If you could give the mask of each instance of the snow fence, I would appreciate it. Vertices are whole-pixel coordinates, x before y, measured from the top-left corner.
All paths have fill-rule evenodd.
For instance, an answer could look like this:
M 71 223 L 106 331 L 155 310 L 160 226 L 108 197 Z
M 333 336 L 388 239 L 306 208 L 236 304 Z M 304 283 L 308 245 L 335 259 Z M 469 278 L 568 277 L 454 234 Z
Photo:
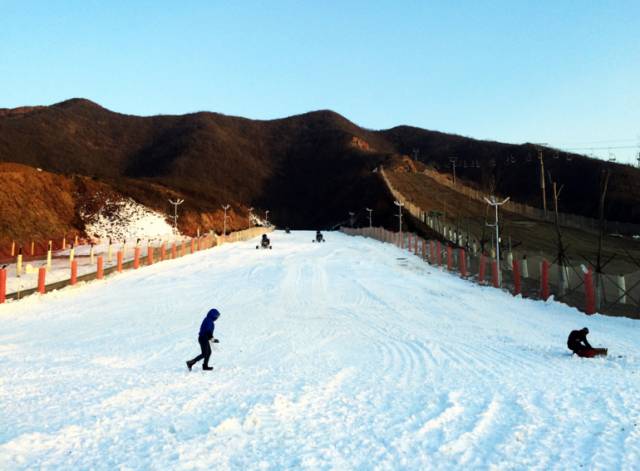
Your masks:
M 475 250 L 436 240 L 427 240 L 413 233 L 389 231 L 381 227 L 359 228 L 349 228 L 341 227 L 341 231 L 349 235 L 369 237 L 382 242 L 391 243 L 414 254 L 432 265 L 444 268 L 474 282 L 508 290 L 517 296 L 546 300 L 552 297 L 556 300 L 577 308 L 587 314 L 593 314 L 597 311 L 603 314 L 640 318 L 638 299 L 631 290 L 627 290 L 624 278 L 593 274 L 591 269 L 577 270 L 573 267 L 563 267 L 550 263 L 542 257 L 519 258 L 509 251 L 501 262 L 488 255 L 479 253 Z M 635 280 L 631 279 L 632 287 L 636 286 Z
M 76 239 L 67 246 L 67 241 L 63 240 L 58 251 L 53 251 L 51 241 L 46 257 L 25 257 L 22 253 L 16 254 L 14 263 L 7 264 L 0 268 L 0 303 L 4 303 L 7 299 L 18 299 L 34 293 L 44 294 L 48 291 L 58 289 L 84 281 L 98 280 L 109 274 L 118 273 L 128 269 L 138 269 L 144 266 L 178 258 L 226 243 L 248 240 L 272 231 L 274 227 L 254 227 L 222 236 L 210 233 L 193 237 L 177 236 L 167 239 L 141 239 L 117 242 L 110 240 L 100 240 L 90 243 Z

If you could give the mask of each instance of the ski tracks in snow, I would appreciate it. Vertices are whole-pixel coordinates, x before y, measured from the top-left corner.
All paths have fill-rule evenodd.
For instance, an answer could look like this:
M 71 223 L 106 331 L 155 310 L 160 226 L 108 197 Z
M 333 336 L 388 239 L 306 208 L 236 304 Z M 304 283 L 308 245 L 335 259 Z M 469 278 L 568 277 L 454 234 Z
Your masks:
M 120 467 L 158 469 L 380 469 L 639 469 L 640 441 L 637 358 L 583 360 L 569 357 L 562 347 L 569 329 L 584 324 L 620 351 L 633 351 L 637 322 L 597 317 L 587 319 L 564 305 L 515 299 L 503 292 L 470 284 L 387 244 L 331 232 L 325 244 L 311 244 L 312 233 L 272 234 L 273 251 L 255 250 L 255 241 L 228 245 L 110 279 L 0 307 L 0 468 L 112 469 Z M 203 315 L 211 306 L 221 309 L 212 361 L 215 370 L 186 372 L 184 361 L 197 353 L 196 334 Z

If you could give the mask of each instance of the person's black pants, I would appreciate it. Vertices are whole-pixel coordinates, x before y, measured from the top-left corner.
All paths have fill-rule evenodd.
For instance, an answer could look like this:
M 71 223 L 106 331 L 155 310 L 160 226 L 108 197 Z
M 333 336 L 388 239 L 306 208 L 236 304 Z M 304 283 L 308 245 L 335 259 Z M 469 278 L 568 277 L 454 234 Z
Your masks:
M 208 367 L 208 363 L 211 355 L 211 347 L 208 339 L 204 337 L 199 337 L 198 340 L 201 350 L 201 354 L 194 358 L 190 363 L 194 364 L 203 359 L 204 359 L 203 367 Z

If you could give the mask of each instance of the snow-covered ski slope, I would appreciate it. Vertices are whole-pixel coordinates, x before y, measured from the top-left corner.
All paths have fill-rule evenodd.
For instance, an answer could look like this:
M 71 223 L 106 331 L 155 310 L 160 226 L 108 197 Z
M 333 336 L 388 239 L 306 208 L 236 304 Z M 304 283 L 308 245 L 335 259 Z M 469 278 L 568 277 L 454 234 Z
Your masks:
M 0 307 L 0 470 L 38 469 L 488 469 L 640 469 L 640 385 L 637 320 L 583 315 L 565 305 L 516 299 L 504 292 L 477 286 L 436 269 L 394 247 L 362 238 L 328 232 L 326 244 L 311 243 L 313 233 L 272 234 L 273 250 L 255 250 L 256 241 L 230 244 L 166 263 Z M 187 371 L 184 362 L 197 353 L 196 337 L 201 319 L 211 306 L 222 312 L 215 331 L 221 343 L 213 347 L 214 372 Z M 564 344 L 569 330 L 589 326 L 593 345 L 610 347 L 609 358 L 585 360 L 569 356 Z

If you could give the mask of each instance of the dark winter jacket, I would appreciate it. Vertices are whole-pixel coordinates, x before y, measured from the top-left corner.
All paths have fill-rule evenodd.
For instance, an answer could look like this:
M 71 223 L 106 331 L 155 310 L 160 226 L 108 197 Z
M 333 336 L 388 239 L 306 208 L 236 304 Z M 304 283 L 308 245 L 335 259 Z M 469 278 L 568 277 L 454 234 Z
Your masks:
M 213 338 L 213 334 L 215 326 L 214 323 L 220 316 L 219 311 L 215 309 L 211 309 L 206 316 L 202 322 L 199 333 L 199 337 L 204 338 L 208 340 Z
M 567 341 L 567 345 L 569 349 L 575 352 L 586 348 L 591 349 L 592 347 L 589 343 L 586 338 L 588 331 L 582 330 L 575 330 L 570 333 Z

